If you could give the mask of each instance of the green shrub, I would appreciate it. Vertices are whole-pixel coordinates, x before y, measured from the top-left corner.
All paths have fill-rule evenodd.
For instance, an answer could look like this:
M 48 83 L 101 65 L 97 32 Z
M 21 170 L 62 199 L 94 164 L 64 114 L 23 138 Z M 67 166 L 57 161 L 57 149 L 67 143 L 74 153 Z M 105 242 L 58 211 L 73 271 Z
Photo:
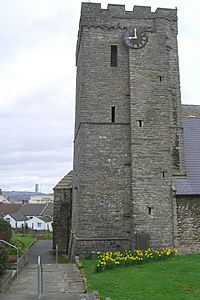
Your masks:
M 23 254 L 25 247 L 25 245 L 22 240 L 18 237 L 12 237 L 11 241 L 9 242 L 13 245 L 17 247 L 19 252 L 19 256 L 21 256 Z M 8 253 L 10 254 L 8 255 L 16 255 L 16 249 L 12 247 L 9 247 Z
M 3 219 L 0 219 L 0 239 L 5 240 L 8 242 L 9 242 L 12 236 L 12 231 L 11 226 L 8 222 Z

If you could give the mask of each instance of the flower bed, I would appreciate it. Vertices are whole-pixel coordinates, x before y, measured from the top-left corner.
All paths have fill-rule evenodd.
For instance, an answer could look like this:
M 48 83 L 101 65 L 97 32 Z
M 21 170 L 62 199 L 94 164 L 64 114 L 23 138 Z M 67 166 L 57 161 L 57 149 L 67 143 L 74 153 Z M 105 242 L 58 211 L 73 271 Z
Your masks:
M 154 261 L 158 261 L 172 257 L 177 253 L 177 249 L 176 248 L 172 249 L 171 248 L 165 249 L 164 248 L 156 250 L 149 248 L 146 250 L 127 250 L 123 252 L 115 251 L 117 252 L 97 252 L 98 263 L 97 264 L 95 268 L 96 272 L 102 271 L 106 269 L 110 269 L 114 267 L 122 266 L 135 265 L 141 264 L 147 262 Z

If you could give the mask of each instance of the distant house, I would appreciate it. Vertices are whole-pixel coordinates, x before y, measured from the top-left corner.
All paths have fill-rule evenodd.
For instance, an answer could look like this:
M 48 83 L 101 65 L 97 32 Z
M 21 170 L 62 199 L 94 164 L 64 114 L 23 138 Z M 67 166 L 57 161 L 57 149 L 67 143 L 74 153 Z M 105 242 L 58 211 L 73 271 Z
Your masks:
M 53 204 L 51 203 L 40 204 L 30 203 L 24 203 L 26 204 L 22 205 L 18 212 L 22 215 L 24 215 L 30 218 L 34 216 L 46 216 L 53 217 Z
M 50 194 L 48 195 L 39 195 L 31 196 L 29 200 L 29 203 L 39 203 L 37 204 L 41 203 L 45 204 L 46 203 L 53 203 L 54 197 L 55 196 Z
M 24 203 L 28 202 L 31 196 L 44 195 L 45 195 L 45 194 L 37 192 L 18 191 L 3 191 L 4 196 L 7 198 L 9 197 L 12 203 Z
M 22 205 L 16 213 L 7 213 L 3 218 L 10 223 L 12 228 L 22 228 L 26 226 L 31 229 L 36 230 L 47 230 L 52 231 L 53 213 L 53 204 L 49 203 L 43 204 L 38 204 L 24 203 L 26 204 Z
M 27 217 L 18 213 L 9 213 L 11 214 L 7 214 L 2 218 L 5 220 L 10 223 L 11 227 L 14 228 L 24 228 L 26 226 L 26 222 L 28 219 Z
M 30 228 L 34 230 L 47 230 L 52 232 L 53 231 L 52 226 L 52 219 L 50 217 L 46 216 L 41 216 L 35 217 L 35 216 L 31 218 L 26 222 L 28 226 L 28 228 Z
M 0 203 L 10 203 L 10 199 L 5 197 L 4 196 L 1 189 L 0 190 Z

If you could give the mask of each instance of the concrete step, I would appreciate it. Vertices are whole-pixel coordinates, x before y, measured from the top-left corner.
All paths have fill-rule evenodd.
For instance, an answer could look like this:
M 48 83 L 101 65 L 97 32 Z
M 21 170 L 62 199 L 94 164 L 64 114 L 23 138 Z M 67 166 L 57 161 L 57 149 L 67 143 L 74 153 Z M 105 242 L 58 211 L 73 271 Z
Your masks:
M 40 299 L 43 300 L 97 300 L 99 299 L 97 294 L 96 293 L 92 294 L 78 294 L 72 293 L 74 294 L 51 293 L 53 294 L 47 294 L 41 295 Z M 29 294 L 0 294 L 0 299 L 3 300 L 35 300 L 39 299 L 38 296 L 39 295 Z
M 69 295 L 73 294 L 77 295 L 84 294 L 85 292 L 84 280 L 79 270 L 75 264 L 57 265 L 56 264 L 52 265 L 44 265 L 43 278 L 43 287 L 44 295 L 49 294 L 60 294 Z M 38 282 L 37 265 L 29 265 L 21 271 L 19 275 L 19 278 L 14 281 L 7 292 L 11 297 L 11 294 L 16 295 L 28 295 L 26 294 L 35 295 L 38 290 L 37 284 L 38 286 Z M 0 297 L 1 300 L 1 294 Z

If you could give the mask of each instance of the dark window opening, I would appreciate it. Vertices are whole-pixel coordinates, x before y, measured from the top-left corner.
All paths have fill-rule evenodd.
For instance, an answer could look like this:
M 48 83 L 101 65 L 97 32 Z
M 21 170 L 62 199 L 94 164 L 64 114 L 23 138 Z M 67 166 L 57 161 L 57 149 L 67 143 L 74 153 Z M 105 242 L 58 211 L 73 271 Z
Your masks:
M 163 78 L 163 76 L 158 76 L 158 77 L 160 81 L 161 82 Z
M 142 128 L 143 126 L 143 121 L 142 120 L 138 120 L 138 127 Z
M 112 123 L 115 122 L 115 108 L 113 105 L 111 108 L 111 121 Z
M 117 67 L 117 46 L 115 45 L 111 45 L 111 66 L 113 67 Z
M 152 215 L 152 207 L 148 207 L 148 211 L 149 215 Z
M 162 177 L 165 178 L 165 172 L 162 172 Z

